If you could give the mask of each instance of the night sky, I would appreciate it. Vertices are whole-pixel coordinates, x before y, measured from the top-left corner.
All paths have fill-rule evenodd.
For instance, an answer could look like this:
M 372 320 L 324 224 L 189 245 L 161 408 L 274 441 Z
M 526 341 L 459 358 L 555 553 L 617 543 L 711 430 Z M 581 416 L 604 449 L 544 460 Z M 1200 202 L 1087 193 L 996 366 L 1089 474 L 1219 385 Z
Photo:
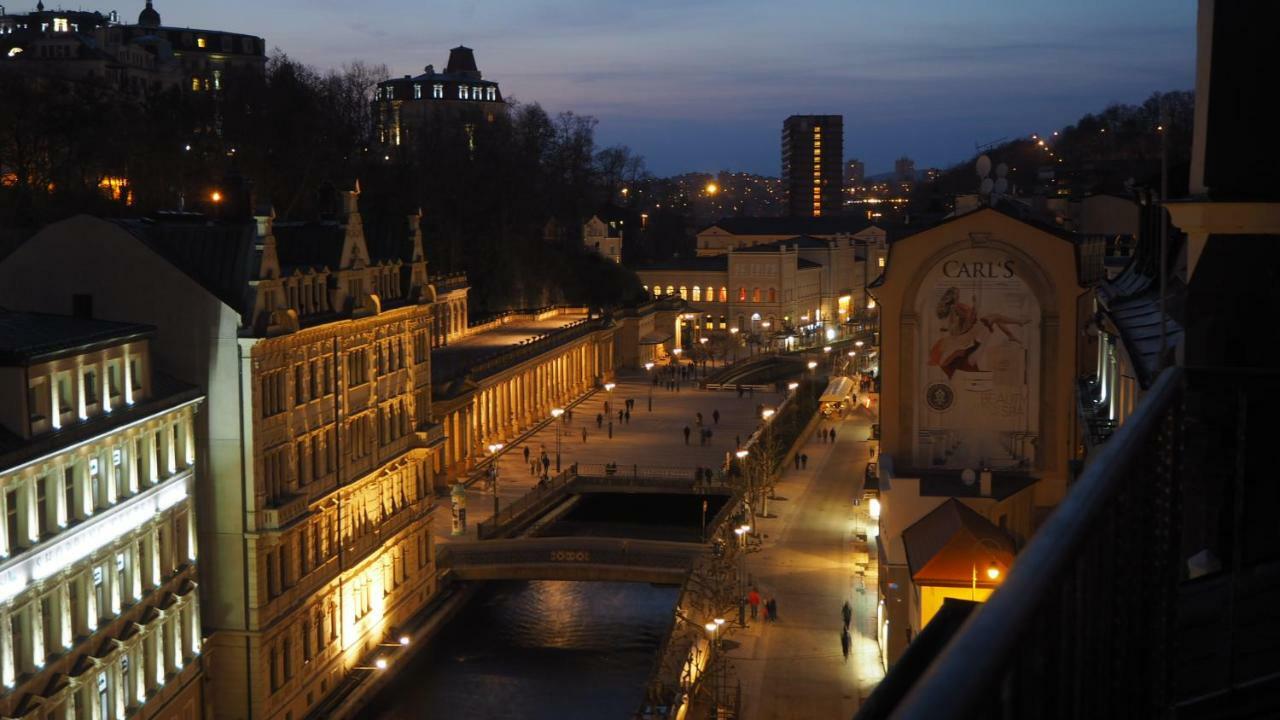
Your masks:
M 1114 102 L 1140 103 L 1153 91 L 1190 89 L 1193 84 L 1195 3 L 1191 0 L 797 0 L 430 0 L 365 0 L 221 0 L 214 4 L 155 0 L 165 24 L 250 32 L 301 60 L 326 68 L 356 59 L 386 64 L 393 75 L 418 74 L 428 62 L 442 69 L 452 45 L 472 46 L 485 77 L 498 80 L 507 98 L 540 103 L 550 112 L 569 110 L 598 118 L 597 142 L 630 145 L 657 175 L 726 169 L 778 175 L 781 120 L 794 113 L 837 113 L 845 116 L 845 156 L 863 158 L 871 174 L 891 169 L 895 157 L 907 153 L 920 167 L 949 165 L 973 155 L 975 143 L 1051 130 Z

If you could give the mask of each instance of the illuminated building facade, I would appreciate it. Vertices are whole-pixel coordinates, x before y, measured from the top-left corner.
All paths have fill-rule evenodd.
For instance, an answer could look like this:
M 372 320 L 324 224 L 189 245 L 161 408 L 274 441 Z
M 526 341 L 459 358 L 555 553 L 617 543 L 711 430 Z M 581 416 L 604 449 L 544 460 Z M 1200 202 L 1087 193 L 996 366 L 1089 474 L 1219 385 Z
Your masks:
M 149 0 L 134 24 L 121 22 L 117 12 L 46 10 L 41 1 L 34 12 L 14 15 L 0 14 L 0 67 L 16 67 L 33 74 L 45 74 L 93 83 L 133 96 L 175 87 L 195 92 L 220 91 L 225 75 L 239 69 L 261 72 L 266 63 L 264 38 L 219 30 L 204 30 L 163 25 L 158 11 Z
M 445 438 L 431 422 L 430 346 L 437 329 L 417 215 L 409 216 L 397 229 L 366 238 L 354 191 L 341 193 L 330 222 L 275 224 L 268 210 L 256 212 L 242 188 L 226 187 L 221 222 L 192 213 L 115 223 L 82 216 L 48 226 L 0 265 L 5 305 L 61 307 L 73 293 L 88 295 L 104 315 L 140 318 L 161 327 L 154 353 L 175 375 L 208 388 L 208 402 L 195 428 L 204 480 L 197 486 L 204 626 L 209 633 L 206 662 L 215 718 L 301 718 L 319 706 L 389 638 L 396 638 L 434 594 L 436 579 L 430 519 L 431 453 Z M 57 278 L 44 271 L 54 257 L 71 263 Z
M 782 132 L 782 179 L 788 195 L 788 213 L 793 216 L 818 217 L 839 214 L 842 202 L 843 148 L 843 117 L 839 115 L 792 115 L 785 120 Z
M 583 244 L 586 249 L 619 264 L 622 262 L 622 249 L 626 224 L 628 218 L 626 213 L 615 208 L 603 208 L 590 217 L 583 225 Z
M 451 118 L 462 122 L 472 135 L 475 122 L 493 122 L 498 114 L 505 113 L 507 106 L 497 82 L 484 79 L 476 63 L 473 50 L 464 46 L 452 48 L 444 73 L 437 73 L 432 65 L 427 65 L 422 75 L 384 80 L 377 85 L 373 102 L 373 114 L 378 142 L 386 146 L 395 147 L 409 144 L 415 134 L 434 119 Z
M 0 717 L 51 720 L 202 717 L 202 634 L 197 586 L 195 525 L 192 508 L 198 457 L 193 425 L 203 399 L 197 389 L 153 373 L 151 354 L 154 327 L 92 319 L 0 311 L 0 482 Z

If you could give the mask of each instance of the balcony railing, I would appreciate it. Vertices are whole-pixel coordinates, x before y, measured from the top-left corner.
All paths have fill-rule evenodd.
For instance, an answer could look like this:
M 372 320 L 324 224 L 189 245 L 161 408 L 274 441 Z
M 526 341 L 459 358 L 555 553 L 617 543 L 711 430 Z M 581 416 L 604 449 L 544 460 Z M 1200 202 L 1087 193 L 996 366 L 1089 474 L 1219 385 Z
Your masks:
M 1182 369 L 1165 370 L 1139 407 L 1098 450 L 1080 478 L 1017 559 L 1000 588 L 966 620 L 899 702 L 873 696 L 858 718 L 887 717 L 909 719 L 1167 717 L 1172 638 L 1179 573 L 1175 476 L 1181 452 Z M 877 693 L 903 684 L 886 679 Z

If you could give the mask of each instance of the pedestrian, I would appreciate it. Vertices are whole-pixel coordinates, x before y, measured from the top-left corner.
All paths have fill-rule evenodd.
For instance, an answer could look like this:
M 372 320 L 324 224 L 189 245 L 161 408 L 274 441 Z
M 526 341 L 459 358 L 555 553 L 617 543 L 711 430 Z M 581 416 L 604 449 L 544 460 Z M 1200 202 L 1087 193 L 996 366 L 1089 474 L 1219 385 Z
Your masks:
M 771 619 L 774 623 L 778 621 L 778 614 L 777 603 L 776 598 L 770 598 L 768 602 L 769 604 L 769 611 Z
M 808 458 L 807 454 L 802 453 L 800 456 L 802 469 L 807 469 L 807 462 Z
M 587 438 L 588 432 L 586 427 L 584 426 L 582 429 L 582 441 L 584 444 L 587 442 Z
M 758 618 L 758 610 L 761 603 L 761 598 L 756 588 L 753 587 L 747 595 L 747 601 L 750 607 L 751 619 L 754 620 Z
M 846 632 L 847 632 L 850 626 L 852 618 L 852 608 L 849 602 L 846 600 L 843 605 L 842 610 L 843 625 Z
M 622 424 L 624 416 L 624 410 L 619 410 L 618 413 L 618 424 Z
M 831 442 L 834 444 L 836 440 L 836 432 L 835 428 L 830 429 L 830 434 Z
M 689 443 L 689 438 L 691 433 L 691 429 L 689 426 L 685 426 L 683 429 L 685 444 L 688 445 Z
M 596 418 L 597 424 L 598 429 L 601 429 L 603 425 L 603 414 L 598 413 Z
M 529 462 L 530 454 L 529 448 L 526 444 L 523 448 L 523 455 L 525 463 Z
M 625 421 L 628 425 L 631 415 L 631 413 L 629 409 L 625 412 Z
M 714 424 L 718 424 L 720 418 L 720 414 L 718 409 L 714 409 L 712 415 Z
M 613 422 L 611 418 L 608 424 L 608 438 L 612 440 L 613 434 Z
M 543 467 L 545 474 L 549 468 L 550 460 L 548 456 L 544 452 L 541 458 L 541 463 Z
M 851 646 L 851 637 L 847 626 L 841 631 L 841 644 L 844 660 L 847 664 L 849 657 Z

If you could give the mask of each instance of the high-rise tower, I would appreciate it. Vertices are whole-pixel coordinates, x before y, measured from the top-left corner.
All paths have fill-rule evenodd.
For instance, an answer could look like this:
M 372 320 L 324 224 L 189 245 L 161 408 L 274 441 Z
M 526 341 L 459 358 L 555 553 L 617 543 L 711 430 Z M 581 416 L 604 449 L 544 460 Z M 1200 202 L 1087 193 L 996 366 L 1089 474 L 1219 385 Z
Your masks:
M 843 118 L 839 115 L 792 115 L 785 120 L 782 132 L 782 178 L 788 194 L 789 215 L 819 217 L 838 213 L 841 207 L 843 146 Z

